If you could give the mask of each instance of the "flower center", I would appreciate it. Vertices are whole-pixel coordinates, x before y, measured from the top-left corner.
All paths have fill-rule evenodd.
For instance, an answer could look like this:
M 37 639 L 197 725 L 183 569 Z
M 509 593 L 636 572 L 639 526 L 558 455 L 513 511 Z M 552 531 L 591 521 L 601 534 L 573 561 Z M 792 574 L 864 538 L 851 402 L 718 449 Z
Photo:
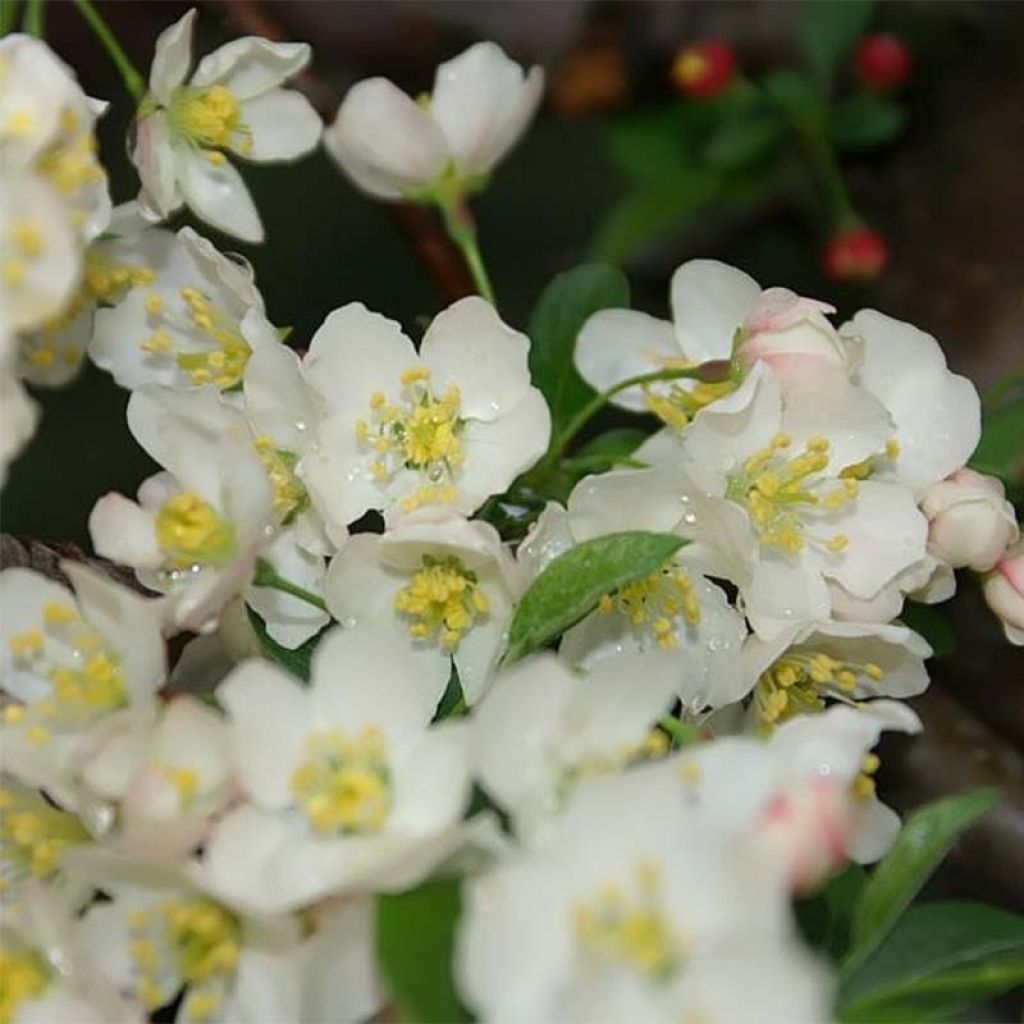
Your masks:
M 73 111 L 67 110 L 62 117 L 61 128 L 65 137 L 44 152 L 37 163 L 37 169 L 50 184 L 65 196 L 70 197 L 81 190 L 104 181 L 105 175 L 96 155 L 97 146 L 95 136 Z M 72 218 L 73 223 L 76 215 L 73 211 Z
M 856 799 L 866 800 L 873 796 L 876 790 L 875 775 L 881 763 L 879 757 L 872 753 L 868 753 L 862 760 L 860 772 L 854 780 L 853 785 L 853 792 Z
M 769 729 L 779 722 L 800 714 L 821 712 L 825 705 L 825 698 L 830 695 L 849 698 L 863 677 L 877 683 L 884 678 L 884 671 L 876 664 L 845 661 L 833 657 L 823 652 L 795 646 L 760 675 L 755 688 L 754 701 L 761 725 Z
M 28 875 L 45 880 L 51 878 L 58 868 L 61 857 L 68 847 L 87 841 L 91 837 L 75 815 L 58 810 L 32 790 L 0 788 L 0 899 L 5 896 Z
M 108 647 L 99 633 L 87 627 L 74 607 L 60 602 L 48 602 L 43 609 L 43 627 L 17 632 L 10 637 L 9 644 L 15 664 L 21 669 L 50 682 L 50 694 L 27 705 L 10 704 L 3 710 L 4 723 L 24 726 L 29 740 L 41 744 L 50 739 L 50 726 L 79 726 L 125 705 L 128 701 L 119 658 Z
M 176 90 L 171 100 L 170 111 L 172 130 L 187 137 L 190 141 L 199 146 L 220 148 L 230 146 L 236 135 L 246 136 L 242 146 L 243 152 L 252 146 L 249 130 L 242 121 L 240 104 L 228 88 L 222 85 L 215 85 L 204 89 L 182 87 Z
M 833 552 L 840 552 L 848 545 L 848 538 L 841 533 L 823 539 L 807 533 L 806 520 L 811 516 L 835 513 L 856 498 L 859 486 L 855 479 L 828 477 L 822 474 L 829 462 L 829 441 L 824 437 L 809 438 L 803 451 L 793 456 L 786 454 L 792 443 L 788 436 L 780 434 L 774 438 L 769 446 L 753 454 L 745 461 L 741 471 L 729 478 L 726 495 L 729 499 L 745 506 L 762 545 L 779 548 L 793 554 L 801 552 L 810 540 Z
M 384 826 L 391 808 L 392 795 L 385 737 L 377 726 L 367 726 L 354 737 L 339 730 L 326 730 L 311 734 L 307 744 L 307 756 L 292 776 L 291 788 L 314 830 L 323 835 L 369 834 L 377 832 Z
M 288 526 L 309 503 L 307 491 L 293 471 L 298 458 L 292 453 L 277 449 L 272 438 L 262 434 L 254 439 L 255 450 L 266 472 L 273 491 L 273 506 L 279 525 Z
M 479 586 L 477 576 L 454 557 L 437 558 L 425 554 L 422 560 L 423 567 L 413 574 L 409 584 L 397 593 L 395 600 L 395 610 L 411 619 L 408 633 L 413 639 L 426 640 L 437 636 L 441 647 L 450 651 L 457 647 L 463 635 L 489 613 L 489 601 Z
M 692 582 L 688 574 L 670 559 L 661 569 L 644 579 L 624 586 L 613 594 L 602 595 L 598 605 L 599 611 L 605 615 L 616 611 L 625 616 L 634 627 L 646 627 L 660 647 L 670 649 L 678 646 L 680 628 L 699 625 L 701 617 L 700 606 L 693 592 Z
M 409 512 L 424 504 L 451 502 L 455 496 L 454 479 L 466 459 L 459 436 L 464 426 L 459 388 L 451 386 L 438 398 L 429 384 L 430 372 L 426 367 L 413 367 L 401 375 L 401 397 L 393 404 L 380 391 L 371 395 L 369 419 L 358 420 L 355 426 L 357 441 L 376 454 L 370 466 L 379 483 L 387 483 L 399 469 L 413 470 L 423 475 L 427 482 L 402 502 L 403 509 Z
M 610 967 L 624 967 L 653 981 L 666 981 L 679 970 L 685 957 L 687 943 L 672 927 L 661 908 L 661 871 L 656 865 L 646 862 L 638 865 L 628 886 L 612 883 L 605 886 L 592 898 L 576 904 L 573 909 L 572 924 L 577 946 L 586 967 L 594 971 Z
M 30 265 L 44 256 L 47 246 L 43 228 L 37 221 L 27 217 L 14 217 L 9 222 L 0 240 L 0 249 L 3 255 L 0 273 L 5 284 L 13 289 L 23 285 L 30 269 Z
M 155 276 L 152 269 L 144 265 L 118 264 L 92 247 L 86 251 L 82 284 L 77 289 L 63 310 L 44 324 L 38 331 L 22 337 L 22 352 L 27 361 L 37 367 L 51 367 L 60 358 L 73 365 L 81 359 L 81 351 L 74 345 L 57 346 L 57 337 L 69 328 L 74 319 L 86 309 L 100 302 L 111 304 L 117 301 L 131 288 L 152 283 Z
M 692 381 L 685 387 L 679 382 L 648 384 L 642 387 L 645 403 L 649 411 L 669 427 L 682 431 L 697 412 L 735 389 L 737 384 L 731 380 L 715 382 Z M 660 369 L 689 369 L 698 364 L 683 359 L 666 359 L 662 357 L 653 357 Z
M 164 901 L 147 909 L 133 912 L 129 917 L 130 937 L 129 952 L 136 974 L 136 993 L 143 1005 L 152 1010 L 170 1001 L 184 982 L 190 988 L 182 1017 L 187 1020 L 200 1020 L 210 1017 L 220 1006 L 229 988 L 238 964 L 241 941 L 241 927 L 237 918 L 223 907 L 208 898 Z
M 167 557 L 171 569 L 182 569 L 204 565 L 221 566 L 230 562 L 235 552 L 234 532 L 230 524 L 221 518 L 211 505 L 193 492 L 183 492 L 166 501 L 158 512 L 155 525 L 157 542 Z
M 148 355 L 162 357 L 174 356 L 176 364 L 193 385 L 202 386 L 213 383 L 220 389 L 232 388 L 240 381 L 251 352 L 250 346 L 240 331 L 237 321 L 196 288 L 186 287 L 178 292 L 184 306 L 184 313 L 172 311 L 163 295 L 156 291 L 149 296 L 146 305 L 148 323 L 155 329 L 138 347 Z M 168 326 L 175 328 L 203 347 L 198 351 L 177 351 Z
M 0 1024 L 12 1024 L 23 1005 L 41 997 L 49 985 L 52 974 L 43 957 L 36 951 L 22 948 L 0 950 Z

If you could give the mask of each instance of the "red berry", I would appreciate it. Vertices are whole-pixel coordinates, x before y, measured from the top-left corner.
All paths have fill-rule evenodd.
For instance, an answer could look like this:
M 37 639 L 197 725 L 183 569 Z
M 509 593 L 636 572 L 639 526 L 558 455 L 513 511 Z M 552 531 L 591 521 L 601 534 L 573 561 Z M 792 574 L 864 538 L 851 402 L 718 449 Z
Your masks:
M 880 274 L 888 259 L 888 247 L 883 237 L 877 232 L 869 228 L 857 228 L 838 233 L 829 240 L 824 255 L 824 271 L 831 279 L 845 281 L 874 279 Z
M 736 74 L 737 64 L 734 52 L 730 46 L 718 40 L 708 40 L 686 47 L 679 51 L 672 64 L 671 79 L 679 90 L 697 99 L 709 99 L 719 94 L 732 83 Z
M 911 57 L 905 45 L 897 38 L 891 35 L 879 33 L 867 36 L 859 44 L 854 55 L 854 65 L 861 81 L 866 88 L 878 92 L 887 92 L 897 90 L 908 81 L 911 71 Z

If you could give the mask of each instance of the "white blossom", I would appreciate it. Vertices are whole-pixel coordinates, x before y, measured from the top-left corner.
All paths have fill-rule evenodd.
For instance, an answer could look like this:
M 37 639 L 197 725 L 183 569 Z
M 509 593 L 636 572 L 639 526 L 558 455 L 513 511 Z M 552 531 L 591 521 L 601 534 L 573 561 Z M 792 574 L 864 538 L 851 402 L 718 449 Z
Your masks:
M 327 149 L 350 179 L 362 190 L 384 200 L 439 198 L 462 195 L 478 188 L 524 132 L 540 102 L 544 79 L 542 68 L 534 67 L 527 74 L 493 42 L 477 43 L 437 69 L 432 94 L 414 101 L 388 80 L 380 77 L 360 81 L 349 90 L 324 138 Z
M 194 8 L 159 36 L 150 73 L 148 94 L 141 105 L 132 157 L 142 181 L 140 204 L 155 219 L 165 219 L 186 203 L 205 222 L 244 241 L 262 242 L 264 233 L 259 214 L 239 172 L 227 158 L 225 151 L 255 162 L 293 161 L 316 147 L 323 127 L 311 105 L 300 93 L 278 87 L 299 72 L 310 62 L 311 48 L 305 43 L 275 43 L 255 36 L 234 40 L 201 59 L 190 79 Z

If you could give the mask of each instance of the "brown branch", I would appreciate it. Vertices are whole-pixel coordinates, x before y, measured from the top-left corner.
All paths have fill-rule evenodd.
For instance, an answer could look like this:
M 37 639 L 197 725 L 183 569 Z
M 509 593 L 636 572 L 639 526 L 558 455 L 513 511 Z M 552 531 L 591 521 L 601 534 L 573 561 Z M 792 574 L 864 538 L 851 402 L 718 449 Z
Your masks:
M 418 204 L 387 204 L 388 213 L 415 253 L 428 269 L 443 295 L 450 301 L 475 293 L 473 282 L 462 254 L 446 233 L 436 212 Z M 240 31 L 279 42 L 288 41 L 288 33 L 276 18 L 266 10 L 260 0 L 219 0 L 227 21 Z M 325 120 L 329 122 L 335 115 L 340 99 L 330 87 L 307 69 L 296 79 L 296 83 Z

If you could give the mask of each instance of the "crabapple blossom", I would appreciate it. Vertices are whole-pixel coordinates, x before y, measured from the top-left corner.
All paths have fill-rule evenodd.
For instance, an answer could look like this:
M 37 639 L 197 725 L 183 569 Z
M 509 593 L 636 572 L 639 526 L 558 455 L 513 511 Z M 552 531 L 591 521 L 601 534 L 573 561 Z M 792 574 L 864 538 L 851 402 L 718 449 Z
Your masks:
M 518 474 L 533 464 L 547 448 L 550 435 L 550 414 L 541 392 L 531 385 L 528 364 L 529 338 L 504 324 L 491 305 L 479 297 L 468 297 L 455 303 L 433 319 L 417 352 L 398 324 L 354 302 L 331 313 L 315 335 L 303 363 L 304 376 L 327 408 L 299 471 L 322 513 L 333 510 L 334 522 L 328 521 L 329 532 L 350 523 L 372 508 L 383 511 L 386 520 L 426 505 L 443 504 L 469 515 L 489 496 L 503 492 Z
M 75 775 L 82 759 L 111 718 L 148 713 L 156 704 L 156 692 L 165 680 L 166 658 L 161 631 L 162 601 L 146 598 L 80 564 L 64 561 L 60 566 L 74 586 L 74 591 L 31 570 L 13 567 L 0 572 L 0 594 L 4 611 L 0 632 L 0 687 L 13 701 L 2 710 L 3 768 L 23 783 L 52 790 L 55 795 L 74 795 Z
M 0 922 L 0 975 L 4 983 L 0 999 L 0 1016 L 13 1024 L 65 1024 L 68 1020 L 80 1024 L 141 1024 L 145 1017 L 138 1003 L 122 999 L 100 966 L 101 951 L 92 947 L 85 929 L 55 892 L 38 883 L 32 883 L 19 903 L 12 907 L 6 906 Z
M 501 672 L 473 718 L 472 748 L 475 768 L 485 789 L 513 816 L 520 838 L 528 838 L 556 813 L 579 781 L 667 753 L 669 737 L 653 728 L 659 717 L 670 709 L 680 670 L 678 660 L 662 650 L 654 653 L 630 654 L 598 664 L 590 673 L 574 673 L 551 653 L 544 653 Z
M 239 172 L 227 159 L 226 151 L 254 162 L 292 161 L 314 149 L 321 137 L 322 123 L 310 104 L 299 92 L 278 88 L 283 82 L 299 73 L 310 62 L 311 48 L 305 43 L 276 43 L 255 36 L 233 40 L 202 59 L 186 83 L 192 62 L 193 8 L 158 38 L 149 79 L 149 91 L 140 106 L 132 158 L 141 178 L 140 206 L 153 219 L 165 219 L 186 203 L 198 217 L 222 231 L 249 242 L 262 242 L 264 233 L 260 216 Z
M 707 577 L 717 575 L 712 551 L 701 544 L 686 545 L 656 572 L 603 597 L 595 610 L 563 634 L 559 655 L 570 666 L 586 669 L 631 652 L 661 649 L 678 651 L 677 694 L 688 713 L 739 699 L 718 686 L 725 666 L 739 648 L 747 631 L 742 615 L 730 606 L 722 589 Z M 675 476 L 656 470 L 644 471 L 615 471 L 584 478 L 570 493 L 565 510 L 550 502 L 520 547 L 517 558 L 536 574 L 554 556 L 582 541 L 626 530 L 674 531 L 681 524 L 688 507 L 679 495 Z
M 836 393 L 828 381 L 822 389 L 801 390 L 784 397 L 771 368 L 758 363 L 737 391 L 703 410 L 680 441 L 663 431 L 641 446 L 637 456 L 677 476 L 674 496 L 670 487 L 660 501 L 687 502 L 678 532 L 714 549 L 720 573 L 738 585 L 745 612 L 756 632 L 767 640 L 793 622 L 829 619 L 831 603 L 826 580 L 835 580 L 856 598 L 870 599 L 902 570 L 924 556 L 927 524 L 906 487 L 869 478 L 861 480 L 844 471 L 885 448 L 891 424 L 882 406 L 847 383 Z
M 980 436 L 980 403 L 977 390 L 969 380 L 948 370 L 943 352 L 935 338 L 909 324 L 872 310 L 861 310 L 840 332 L 863 346 L 863 360 L 856 374 L 860 384 L 882 403 L 895 424 L 896 458 L 881 470 L 884 477 L 893 478 L 918 493 L 962 468 L 974 451 Z
M 454 664 L 467 705 L 475 703 L 485 690 L 494 672 L 514 605 L 522 589 L 522 581 L 496 530 L 485 522 L 468 520 L 451 510 L 426 508 L 405 517 L 383 535 L 357 534 L 350 538 L 331 562 L 324 588 L 329 610 L 345 626 L 371 625 L 392 634 L 392 643 L 407 647 L 420 665 L 424 680 L 441 696 Z
M 929 520 L 929 551 L 955 569 L 966 567 L 982 572 L 992 569 L 1007 547 L 1016 542 L 1020 535 L 1013 506 L 1005 499 L 1005 487 L 999 479 L 963 467 L 944 480 L 932 485 L 924 494 L 921 501 L 922 510 Z
M 769 862 L 754 860 L 700 811 L 686 806 L 673 775 L 641 768 L 622 776 L 604 776 L 580 784 L 566 808 L 536 845 L 510 855 L 493 869 L 465 883 L 455 965 L 459 989 L 479 1020 L 662 1021 L 708 1017 L 724 1022 L 828 1019 L 830 992 L 825 970 L 798 946 L 789 921 L 783 881 Z
M 880 763 L 870 752 L 884 729 L 916 734 L 922 728 L 918 717 L 907 705 L 892 701 L 875 701 L 855 707 L 835 706 L 816 716 L 798 716 L 782 724 L 767 741 L 743 737 L 725 737 L 690 748 L 646 771 L 675 774 L 688 797 L 714 822 L 745 837 L 754 832 L 754 842 L 776 857 L 795 888 L 810 887 L 839 866 L 846 857 L 865 864 L 881 858 L 899 831 L 899 817 L 876 798 L 873 776 Z
M 533 117 L 541 99 L 544 77 L 542 69 L 534 66 L 527 74 L 494 43 L 479 43 L 437 68 L 432 94 L 416 102 L 387 79 L 378 77 L 358 82 L 346 94 L 333 124 L 325 131 L 325 144 L 329 153 L 358 188 L 375 197 L 387 200 L 416 199 L 447 199 L 450 194 L 460 196 L 482 187 L 490 173 L 517 141 Z
M 984 593 L 986 601 L 990 608 L 1001 621 L 1007 638 L 1013 645 L 1024 646 L 1024 542 L 1018 541 L 1004 552 L 984 581 Z
M 228 713 L 229 749 L 234 770 L 247 801 L 220 819 L 189 875 L 200 887 L 237 907 L 261 914 L 292 910 L 333 893 L 401 890 L 419 881 L 461 842 L 461 818 L 470 792 L 466 730 L 457 723 L 427 728 L 440 694 L 439 688 L 423 677 L 418 659 L 387 632 L 361 625 L 349 630 L 335 629 L 316 647 L 309 688 L 259 660 L 238 666 L 218 688 L 217 697 Z
M 169 423 L 162 439 L 161 463 L 168 468 L 142 482 L 136 503 L 114 492 L 99 499 L 90 514 L 89 529 L 96 552 L 135 569 L 141 583 L 168 596 L 165 616 L 166 628 L 171 634 L 182 630 L 207 631 L 214 629 L 221 607 L 251 582 L 257 560 L 273 537 L 273 497 L 271 484 L 259 457 L 245 441 L 213 431 L 201 423 L 178 417 Z
M 183 859 L 202 841 L 212 817 L 232 795 L 224 725 L 221 716 L 191 696 L 179 696 L 165 704 L 157 718 L 121 722 L 98 739 L 94 749 L 84 756 L 80 770 L 83 783 L 95 795 L 118 806 L 116 849 L 144 860 L 167 861 Z
M 98 366 L 108 371 L 123 388 L 135 389 L 154 384 L 183 390 L 213 385 L 222 390 L 238 386 L 251 353 L 258 348 L 280 344 L 275 330 L 265 317 L 263 300 L 255 285 L 251 268 L 220 253 L 210 242 L 187 227 L 174 234 L 159 229 L 138 234 L 128 266 L 136 285 L 116 298 L 111 308 L 101 309 L 96 314 L 89 355 Z
M 781 379 L 797 383 L 833 370 L 845 376 L 855 355 L 825 317 L 834 307 L 780 288 L 762 289 L 755 280 L 740 270 L 714 260 L 699 259 L 686 262 L 675 271 L 671 284 L 672 323 L 632 310 L 613 309 L 598 311 L 586 321 L 577 339 L 575 359 L 580 375 L 598 391 L 604 391 L 629 378 L 661 370 L 682 368 L 735 357 L 741 370 L 760 360 L 767 361 Z M 613 396 L 611 402 L 629 410 L 651 412 L 669 426 L 681 430 L 700 409 L 735 388 L 734 382 L 709 383 L 680 380 L 632 387 Z
M 259 557 L 280 575 L 316 595 L 322 594 L 325 568 L 323 529 L 293 468 L 295 459 L 292 453 L 280 450 L 270 435 L 255 434 L 243 408 L 228 400 L 214 388 L 209 387 L 182 394 L 168 388 L 148 388 L 133 392 L 128 404 L 126 421 L 134 437 L 154 460 L 165 465 L 173 458 L 178 435 L 176 425 L 182 422 L 194 424 L 213 435 L 237 441 L 258 458 L 272 491 L 272 509 L 277 532 L 268 540 Z M 284 646 L 293 649 L 317 633 L 330 620 L 326 612 L 294 596 L 255 583 L 244 590 L 245 601 L 261 616 L 271 637 Z

